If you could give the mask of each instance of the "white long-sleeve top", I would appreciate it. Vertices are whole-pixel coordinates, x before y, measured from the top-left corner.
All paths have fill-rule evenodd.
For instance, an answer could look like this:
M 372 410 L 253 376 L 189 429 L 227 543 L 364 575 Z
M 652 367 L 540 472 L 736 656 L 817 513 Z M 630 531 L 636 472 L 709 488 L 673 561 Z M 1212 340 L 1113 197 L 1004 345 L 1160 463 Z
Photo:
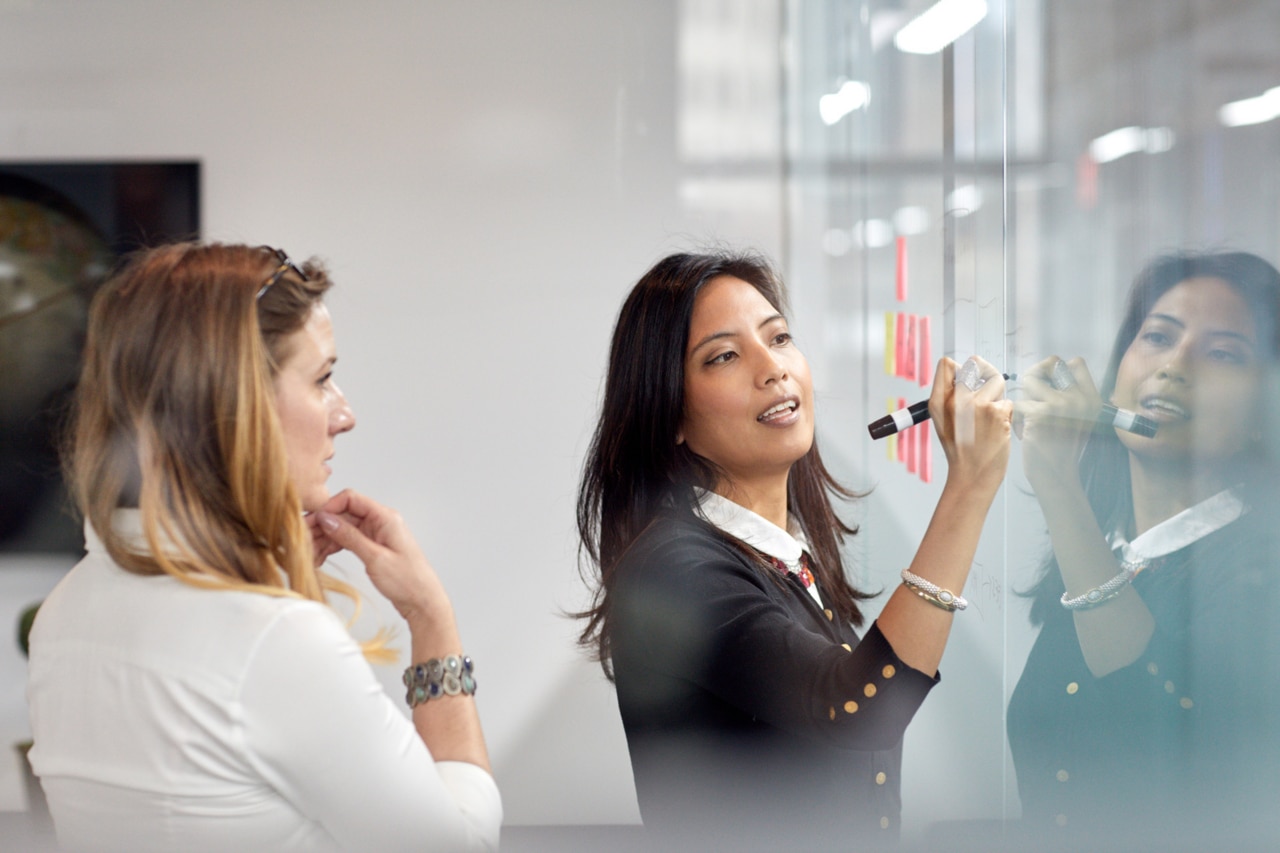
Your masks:
M 253 593 L 199 589 L 169 577 L 142 577 L 121 570 L 86 524 L 86 555 L 43 603 L 31 636 L 28 697 L 34 743 L 29 758 L 44 787 L 61 846 L 71 849 L 147 851 L 198 850 L 443 850 L 496 848 L 503 814 L 494 778 L 474 764 L 433 760 L 411 722 L 382 689 L 357 645 L 335 612 L 320 603 Z M 137 532 L 137 512 L 121 511 L 115 523 Z

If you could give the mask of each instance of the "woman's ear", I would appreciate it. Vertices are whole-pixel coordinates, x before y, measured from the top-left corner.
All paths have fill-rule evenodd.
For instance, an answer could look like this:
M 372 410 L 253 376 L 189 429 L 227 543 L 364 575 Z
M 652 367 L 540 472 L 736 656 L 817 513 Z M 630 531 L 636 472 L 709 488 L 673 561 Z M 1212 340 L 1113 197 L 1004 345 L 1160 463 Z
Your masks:
M 676 437 L 676 444 L 679 445 L 683 444 L 685 439 L 682 431 L 678 431 Z

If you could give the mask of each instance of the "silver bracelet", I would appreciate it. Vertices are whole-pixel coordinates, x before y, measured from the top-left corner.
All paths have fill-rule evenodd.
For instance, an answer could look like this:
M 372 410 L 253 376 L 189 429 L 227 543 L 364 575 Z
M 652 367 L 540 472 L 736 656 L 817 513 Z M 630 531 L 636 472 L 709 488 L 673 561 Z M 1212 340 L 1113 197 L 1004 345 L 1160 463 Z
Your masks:
M 1124 588 L 1130 584 L 1138 569 L 1128 563 L 1124 563 L 1120 573 L 1102 584 L 1089 590 L 1080 596 L 1070 598 L 1065 590 L 1061 597 L 1060 602 L 1064 608 L 1074 611 L 1092 609 L 1120 595 Z
M 904 568 L 901 574 L 902 580 L 906 586 L 922 598 L 940 608 L 949 611 L 965 610 L 969 603 L 963 596 L 956 594 L 918 576 Z
M 412 665 L 404 670 L 403 681 L 407 689 L 406 702 L 412 708 L 431 700 L 456 695 L 473 695 L 476 690 L 476 683 L 473 675 L 474 663 L 468 655 L 451 655 L 442 659 L 432 658 L 425 662 Z

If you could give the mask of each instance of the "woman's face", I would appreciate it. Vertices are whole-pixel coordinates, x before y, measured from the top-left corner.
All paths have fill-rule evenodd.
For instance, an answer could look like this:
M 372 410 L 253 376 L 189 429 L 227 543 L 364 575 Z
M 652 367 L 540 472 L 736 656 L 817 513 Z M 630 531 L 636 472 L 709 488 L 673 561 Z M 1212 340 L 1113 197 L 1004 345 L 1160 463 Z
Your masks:
M 695 453 L 720 466 L 734 481 L 743 482 L 784 473 L 812 446 L 814 430 L 811 380 L 807 362 L 790 337 L 786 320 L 757 289 L 736 277 L 720 276 L 707 283 L 696 298 L 690 324 L 689 342 L 684 365 L 684 410 L 679 438 Z
M 277 411 L 285 436 L 291 478 L 305 511 L 318 510 L 330 497 L 327 481 L 331 471 L 326 462 L 334 455 L 334 437 L 355 427 L 354 414 L 331 376 L 337 353 L 329 313 L 323 304 L 316 304 L 303 327 L 285 338 L 282 349 L 287 355 L 275 378 L 275 398 Z
M 1247 303 L 1235 288 L 1219 278 L 1192 278 L 1179 283 L 1158 298 L 1120 362 L 1112 402 L 1118 407 L 1132 410 L 1156 421 L 1159 426 L 1156 437 L 1148 439 L 1120 431 L 1119 436 L 1131 453 L 1207 466 L 1228 461 L 1247 446 L 1250 434 L 1257 430 L 1258 401 L 1262 370 L 1257 331 Z

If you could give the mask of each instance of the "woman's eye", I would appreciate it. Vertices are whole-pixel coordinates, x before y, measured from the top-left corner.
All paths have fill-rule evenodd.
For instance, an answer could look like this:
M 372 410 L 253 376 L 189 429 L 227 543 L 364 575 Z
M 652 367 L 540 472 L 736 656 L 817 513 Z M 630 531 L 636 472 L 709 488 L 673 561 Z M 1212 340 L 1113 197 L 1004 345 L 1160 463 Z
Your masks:
M 726 351 L 709 359 L 707 363 L 709 365 L 729 363 L 736 355 L 735 351 Z
M 317 385 L 322 387 L 328 384 L 331 380 L 333 376 L 332 370 L 331 372 L 327 372 L 317 380 Z
M 1211 351 L 1207 354 L 1211 360 L 1228 364 L 1241 364 L 1245 363 L 1245 357 L 1240 353 L 1230 350 L 1216 349 Z
M 781 332 L 774 336 L 773 341 L 774 345 L 786 345 L 792 341 L 792 335 L 788 332 Z
M 1170 339 L 1168 335 L 1163 332 L 1156 330 L 1150 330 L 1143 333 L 1141 337 L 1143 341 L 1158 346 L 1163 346 L 1170 343 Z

